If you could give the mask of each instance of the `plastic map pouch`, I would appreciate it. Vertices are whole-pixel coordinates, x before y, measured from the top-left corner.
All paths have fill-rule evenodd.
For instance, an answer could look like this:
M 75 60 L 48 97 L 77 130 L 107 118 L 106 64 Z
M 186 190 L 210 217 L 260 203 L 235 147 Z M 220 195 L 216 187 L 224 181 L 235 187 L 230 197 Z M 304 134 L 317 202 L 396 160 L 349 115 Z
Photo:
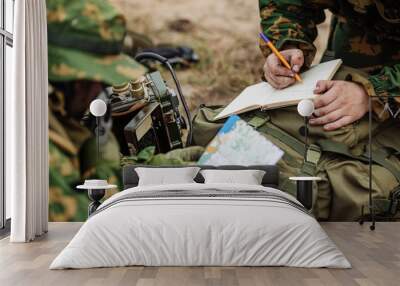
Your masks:
M 232 115 L 228 119 L 209 144 L 198 162 L 199 165 L 212 165 L 216 166 L 221 165 L 273 165 L 277 163 L 283 155 L 285 153 L 257 131 L 253 127 L 249 125 L 237 115 Z

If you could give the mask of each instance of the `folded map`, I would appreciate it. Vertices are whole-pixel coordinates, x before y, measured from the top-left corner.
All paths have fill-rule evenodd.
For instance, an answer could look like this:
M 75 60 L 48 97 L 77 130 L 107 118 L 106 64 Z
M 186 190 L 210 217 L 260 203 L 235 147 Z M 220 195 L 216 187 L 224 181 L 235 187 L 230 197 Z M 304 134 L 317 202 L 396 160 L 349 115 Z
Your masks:
M 224 165 L 275 165 L 285 153 L 243 120 L 238 116 L 232 115 L 225 123 L 214 138 L 209 144 L 198 162 L 199 165 L 211 165 L 215 166 Z

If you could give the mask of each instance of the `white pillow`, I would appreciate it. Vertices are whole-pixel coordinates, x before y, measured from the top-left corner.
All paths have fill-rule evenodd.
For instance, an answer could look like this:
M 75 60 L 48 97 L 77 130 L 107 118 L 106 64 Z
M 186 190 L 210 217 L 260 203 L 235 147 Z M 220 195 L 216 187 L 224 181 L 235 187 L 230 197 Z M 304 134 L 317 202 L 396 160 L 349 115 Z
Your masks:
M 139 179 L 138 186 L 159 185 L 172 184 L 176 184 L 195 183 L 194 179 L 198 173 L 200 169 L 199 167 L 170 168 L 151 168 L 139 167 L 134 169 L 138 175 Z
M 208 170 L 203 170 L 199 173 L 201 173 L 205 180 L 205 184 L 212 183 L 232 183 L 239 184 L 258 185 L 262 185 L 262 180 L 266 172 L 261 170 L 218 170 L 210 169 Z

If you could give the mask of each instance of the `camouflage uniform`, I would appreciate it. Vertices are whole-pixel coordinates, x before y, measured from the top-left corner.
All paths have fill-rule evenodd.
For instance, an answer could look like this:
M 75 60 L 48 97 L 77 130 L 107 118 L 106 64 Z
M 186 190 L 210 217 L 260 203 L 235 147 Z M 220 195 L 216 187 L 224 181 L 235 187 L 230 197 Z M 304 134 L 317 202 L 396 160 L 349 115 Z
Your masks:
M 112 6 L 107 1 L 97 0 L 47 0 L 48 33 L 49 81 L 54 85 L 64 82 L 71 82 L 82 80 L 107 84 L 119 84 L 136 78 L 145 73 L 146 69 L 131 58 L 121 52 L 124 38 L 126 31 L 124 17 Z M 65 101 L 68 95 L 56 89 L 52 89 L 49 98 L 49 112 L 50 202 L 49 220 L 54 221 L 82 221 L 86 219 L 88 202 L 86 193 L 77 193 L 74 188 L 86 178 L 99 178 L 108 179 L 109 183 L 117 184 L 120 171 L 120 159 L 119 148 L 114 136 L 110 133 L 107 141 L 102 148 L 102 160 L 96 162 L 96 150 L 92 132 L 67 113 L 65 109 Z
M 324 9 L 329 9 L 335 16 L 332 26 L 332 30 L 325 58 L 343 58 L 344 65 L 335 76 L 335 80 L 348 80 L 363 84 L 370 96 L 377 95 L 382 96 L 372 102 L 376 115 L 371 126 L 374 133 L 372 144 L 373 153 L 372 166 L 372 196 L 376 206 L 386 214 L 392 215 L 400 206 L 392 204 L 388 197 L 400 191 L 400 140 L 398 136 L 398 120 L 388 119 L 388 112 L 382 113 L 382 109 L 387 100 L 384 96 L 390 95 L 388 104 L 397 109 L 400 103 L 400 13 L 398 1 L 358 0 L 260 0 L 261 27 L 264 33 L 272 39 L 279 50 L 297 47 L 303 51 L 305 56 L 304 70 L 312 64 L 316 50 L 313 42 L 317 36 L 316 25 L 323 22 L 325 18 Z M 245 120 L 285 152 L 284 156 L 278 163 L 280 170 L 280 190 L 296 195 L 296 185 L 288 178 L 299 175 L 318 176 L 322 180 L 314 184 L 315 197 L 314 214 L 320 219 L 355 219 L 360 215 L 361 207 L 368 205 L 369 181 L 368 146 L 368 116 L 339 129 L 327 132 L 320 126 L 310 126 L 309 131 L 309 147 L 305 151 L 304 142 L 304 119 L 299 116 L 295 106 L 265 111 L 255 111 L 241 114 L 241 118 Z M 205 146 L 215 135 L 223 120 L 216 121 L 214 117 L 221 110 L 214 107 L 203 107 L 194 118 L 194 143 Z M 266 57 L 272 51 L 260 40 L 261 48 Z
M 196 164 L 199 159 L 204 152 L 204 147 L 200 146 L 192 146 L 184 148 L 178 149 L 173 150 L 166 153 L 160 153 L 156 154 L 155 151 L 156 151 L 154 146 L 149 146 L 140 151 L 138 155 L 134 156 L 124 156 L 121 160 L 121 166 L 140 164 L 138 165 L 150 165 L 159 166 L 166 165 L 170 166 L 173 165 L 177 166 L 192 165 Z
M 399 190 L 399 161 L 397 155 L 390 155 L 393 150 L 399 150 L 400 144 L 397 134 L 398 126 L 394 119 L 389 119 L 389 112 L 382 112 L 385 105 L 390 106 L 395 113 L 400 106 L 400 17 L 399 0 L 338 0 L 334 1 L 318 0 L 260 0 L 261 28 L 268 37 L 273 40 L 278 49 L 299 48 L 304 52 L 305 60 L 304 69 L 310 66 L 317 51 L 313 43 L 317 36 L 317 25 L 325 20 L 324 9 L 329 9 L 334 15 L 326 54 L 326 58 L 341 58 L 345 64 L 333 79 L 349 80 L 363 85 L 370 96 L 379 96 L 372 101 L 375 114 L 377 136 L 373 138 L 378 151 L 391 150 L 386 157 L 382 156 L 381 164 L 373 166 L 373 198 L 388 198 L 389 192 Z M 323 218 L 355 218 L 360 212 L 360 205 L 367 205 L 368 179 L 368 163 L 353 159 L 365 151 L 368 132 L 368 120 L 363 119 L 333 132 L 325 132 L 319 127 L 310 128 L 311 141 L 316 142 L 318 138 L 329 138 L 335 148 L 335 152 L 328 152 L 320 158 L 316 171 L 324 180 L 318 184 L 318 217 Z M 276 125 L 295 137 L 300 137 L 298 131 L 300 118 L 295 118 L 288 109 L 268 112 L 270 117 L 276 120 Z M 289 160 L 283 160 L 280 164 L 281 169 L 292 175 L 299 172 L 299 167 L 293 167 Z M 342 143 L 351 151 L 348 155 L 338 153 L 334 141 Z M 267 57 L 271 52 L 261 40 L 260 48 Z M 390 168 L 381 167 L 389 161 L 389 157 L 391 163 Z M 287 156 L 291 153 L 284 147 Z
M 356 68 L 359 72 L 353 71 L 351 75 L 353 81 L 363 84 L 370 95 L 392 96 L 391 104 L 400 106 L 400 56 L 400 14 L 399 1 L 395 0 L 338 0 L 334 1 L 318 0 L 287 0 L 260 0 L 261 27 L 268 37 L 273 40 L 279 50 L 289 47 L 296 47 L 302 50 L 305 56 L 305 68 L 310 66 L 316 52 L 313 42 L 317 36 L 317 24 L 322 23 L 325 19 L 324 9 L 329 9 L 335 16 L 331 29 L 331 33 L 328 45 L 328 49 L 333 57 L 342 59 L 345 66 Z M 373 106 L 377 114 L 381 114 L 383 105 L 376 101 Z M 270 52 L 264 43 L 260 42 L 261 48 L 266 57 Z M 381 98 L 380 102 L 386 102 L 386 98 Z

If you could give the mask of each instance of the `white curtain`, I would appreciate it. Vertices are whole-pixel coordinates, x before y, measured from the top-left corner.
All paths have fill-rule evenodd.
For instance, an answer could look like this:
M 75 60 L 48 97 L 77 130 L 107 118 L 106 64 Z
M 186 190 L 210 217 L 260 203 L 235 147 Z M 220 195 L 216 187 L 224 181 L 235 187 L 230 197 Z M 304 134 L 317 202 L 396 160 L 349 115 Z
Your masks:
M 47 37 L 46 6 L 45 0 L 19 0 L 15 2 L 14 35 L 14 49 L 13 94 L 6 99 L 6 187 L 11 189 L 11 233 L 10 242 L 27 242 L 32 240 L 46 232 L 48 228 L 48 109 Z

